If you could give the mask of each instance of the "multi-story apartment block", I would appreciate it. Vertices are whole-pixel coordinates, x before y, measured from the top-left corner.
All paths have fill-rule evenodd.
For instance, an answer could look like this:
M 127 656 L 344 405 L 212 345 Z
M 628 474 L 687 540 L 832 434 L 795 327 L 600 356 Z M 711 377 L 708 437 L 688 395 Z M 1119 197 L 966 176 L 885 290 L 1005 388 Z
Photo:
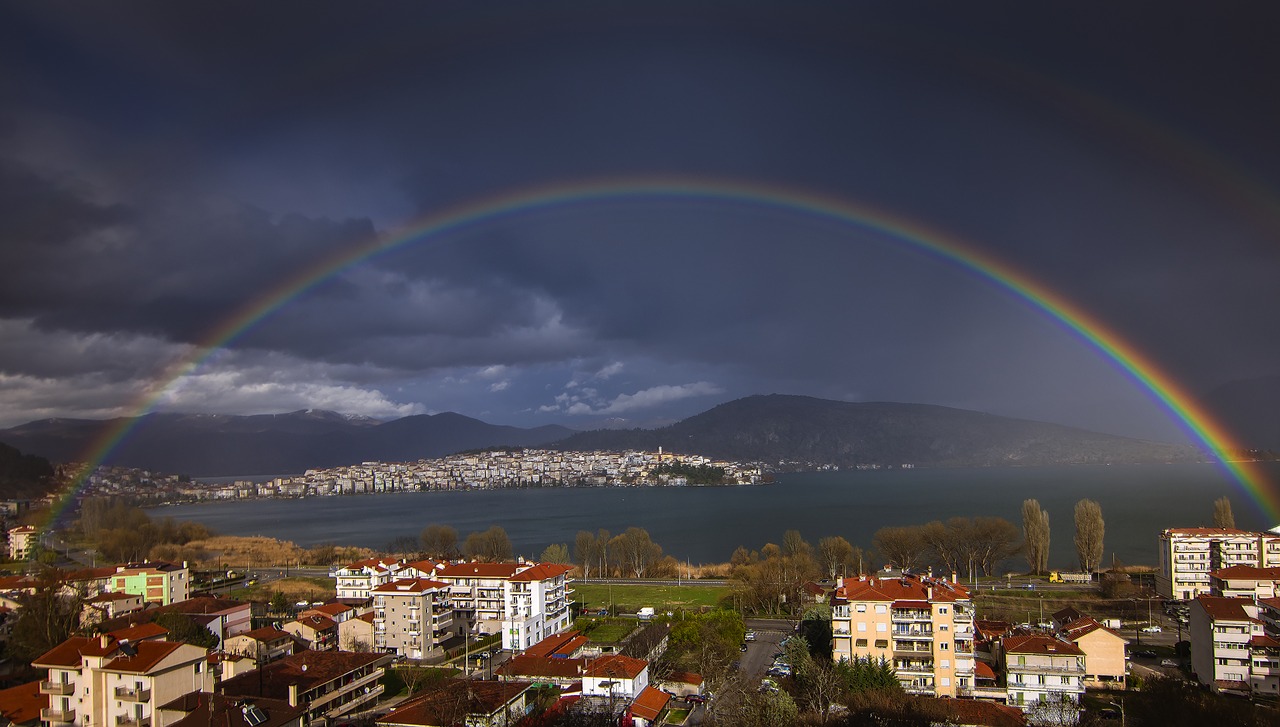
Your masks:
M 412 659 L 422 659 L 442 653 L 442 644 L 459 632 L 455 624 L 455 611 L 449 599 L 449 587 L 447 583 L 421 578 L 406 578 L 382 585 L 373 590 L 374 618 L 373 646 L 377 651 L 397 654 Z
M 267 698 L 286 701 L 305 710 L 303 723 L 311 725 L 332 724 L 341 717 L 371 706 L 378 701 L 384 690 L 385 667 L 395 658 L 390 654 L 354 653 L 335 651 L 305 651 L 268 664 L 260 669 L 248 672 L 223 681 L 219 692 L 228 697 Z
M 373 558 L 346 565 L 331 572 L 330 576 L 336 580 L 337 599 L 347 601 L 366 602 L 371 598 L 371 594 L 374 589 L 392 580 L 406 565 L 401 561 Z
M 119 565 L 110 580 L 110 588 L 112 592 L 142 595 L 146 601 L 166 605 L 188 600 L 190 596 L 190 577 L 187 563 L 177 564 L 165 562 L 144 562 Z
M 9 556 L 11 560 L 26 560 L 37 543 L 40 534 L 36 527 L 27 525 L 13 528 L 8 531 Z
M 263 664 L 277 660 L 293 654 L 295 645 L 292 635 L 288 632 L 270 625 L 241 633 L 226 639 L 223 648 L 228 652 L 248 657 L 258 664 Z
M 339 624 L 331 618 L 315 612 L 301 614 L 294 621 L 286 622 L 281 628 L 290 634 L 307 649 L 317 651 L 338 649 L 339 643 Z
M 1272 598 L 1276 596 L 1277 586 L 1280 581 L 1280 567 L 1265 568 L 1245 565 L 1237 565 L 1210 572 L 1210 595 L 1229 597 Z
M 1008 636 L 1001 640 L 999 649 L 1006 678 L 1007 704 L 1029 711 L 1038 704 L 1055 702 L 1077 704 L 1084 692 L 1085 660 L 1084 652 L 1074 644 L 1044 635 Z
M 48 670 L 48 678 L 40 684 L 40 691 L 49 696 L 49 708 L 42 710 L 41 722 L 48 727 L 151 727 L 157 707 L 193 691 L 212 691 L 213 679 L 207 664 L 207 650 L 193 645 L 163 641 L 148 641 L 132 644 L 103 635 L 95 638 L 73 637 L 33 661 L 31 666 Z
M 1159 540 L 1156 591 L 1162 597 L 1189 600 L 1211 592 L 1211 572 L 1235 566 L 1249 566 L 1267 568 L 1280 567 L 1280 534 L 1269 532 L 1256 532 L 1218 528 L 1172 528 L 1161 532 Z
M 1260 694 L 1274 697 L 1280 694 L 1280 644 L 1276 637 L 1280 632 L 1280 599 L 1233 598 L 1214 596 L 1200 596 L 1192 602 L 1190 610 L 1191 669 L 1200 682 L 1214 691 L 1246 695 Z
M 503 648 L 520 650 L 569 627 L 569 566 L 557 564 L 540 564 L 522 561 L 508 563 L 460 563 L 435 568 L 429 576 L 448 584 L 449 597 L 464 627 L 472 634 L 503 633 Z
M 970 695 L 974 686 L 974 647 L 973 608 L 968 589 L 954 582 L 925 576 L 906 575 L 892 578 L 864 577 L 857 580 L 839 580 L 831 598 L 833 634 L 832 653 L 835 660 L 869 659 L 875 662 L 884 660 L 892 664 L 904 688 L 910 693 L 952 697 Z
M 504 648 L 515 650 L 526 649 L 547 638 L 566 630 L 571 624 L 568 595 L 573 592 L 567 588 L 567 575 L 572 567 L 561 564 L 535 564 L 521 570 L 508 579 L 504 587 L 505 614 L 502 624 Z

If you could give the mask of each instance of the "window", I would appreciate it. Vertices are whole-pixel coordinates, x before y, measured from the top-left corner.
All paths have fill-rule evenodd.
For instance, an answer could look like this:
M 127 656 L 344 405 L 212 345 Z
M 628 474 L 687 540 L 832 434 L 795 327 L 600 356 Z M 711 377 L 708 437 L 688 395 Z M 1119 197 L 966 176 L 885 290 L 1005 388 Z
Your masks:
M 949 650 L 949 643 L 945 642 L 940 642 L 939 645 L 940 650 L 944 651 Z
M 883 614 L 887 613 L 887 606 L 883 604 L 877 604 L 875 607 L 875 612 L 878 614 Z
M 876 624 L 876 632 L 887 632 L 888 624 L 881 622 Z
M 948 607 L 946 606 L 940 606 L 938 610 L 939 614 L 947 614 L 948 612 Z
M 940 677 L 940 686 L 944 687 L 948 687 L 951 685 L 951 681 L 950 677 Z
M 875 644 L 876 648 L 888 648 L 888 639 L 876 639 Z
M 859 613 L 866 613 L 866 604 L 860 604 L 855 605 L 855 611 Z
M 859 647 L 864 648 L 867 646 L 868 640 L 864 638 L 859 638 L 861 639 L 856 639 L 856 646 Z
M 940 631 L 948 631 L 949 629 L 949 625 L 944 623 L 939 626 Z
M 946 659 L 942 659 L 944 660 L 940 660 L 940 668 L 946 669 L 950 667 L 950 660 Z
M 864 622 L 857 622 L 857 632 L 867 632 L 867 624 Z

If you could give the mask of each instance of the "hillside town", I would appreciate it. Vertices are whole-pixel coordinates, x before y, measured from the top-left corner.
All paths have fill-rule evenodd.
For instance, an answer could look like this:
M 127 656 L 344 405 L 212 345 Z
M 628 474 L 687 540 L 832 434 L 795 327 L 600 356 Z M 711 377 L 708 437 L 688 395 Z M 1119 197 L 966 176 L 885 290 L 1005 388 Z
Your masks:
M 164 474 L 117 466 L 99 466 L 85 478 L 79 497 L 122 497 L 154 504 L 209 500 L 314 497 L 416 491 L 551 487 L 671 487 L 708 485 L 757 485 L 769 481 L 768 468 L 761 464 L 712 460 L 706 456 L 658 452 L 581 452 L 512 448 L 487 450 L 403 463 L 366 462 L 343 467 L 307 470 L 304 474 L 275 477 L 266 482 L 238 481 L 227 484 L 205 484 L 180 475 Z

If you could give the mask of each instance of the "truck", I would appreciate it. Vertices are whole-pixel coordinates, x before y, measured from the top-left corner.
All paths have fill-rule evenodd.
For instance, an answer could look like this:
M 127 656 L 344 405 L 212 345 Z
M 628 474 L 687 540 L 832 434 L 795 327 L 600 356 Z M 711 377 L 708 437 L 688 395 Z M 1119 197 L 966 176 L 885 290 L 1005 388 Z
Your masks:
M 637 612 L 637 617 L 639 620 L 646 621 L 651 620 L 655 614 L 655 609 L 652 607 L 642 607 Z
M 1052 571 L 1049 578 L 1049 582 L 1054 583 L 1092 583 L 1092 573 Z

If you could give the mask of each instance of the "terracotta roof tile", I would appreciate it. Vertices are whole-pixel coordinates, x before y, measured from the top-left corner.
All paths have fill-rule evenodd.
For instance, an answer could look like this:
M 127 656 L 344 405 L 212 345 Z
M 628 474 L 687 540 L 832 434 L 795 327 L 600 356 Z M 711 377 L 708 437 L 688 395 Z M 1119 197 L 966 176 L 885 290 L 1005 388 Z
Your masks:
M 660 713 L 665 709 L 670 700 L 670 695 L 650 686 L 646 686 L 632 703 L 631 708 L 632 713 L 651 722 L 655 721 Z

